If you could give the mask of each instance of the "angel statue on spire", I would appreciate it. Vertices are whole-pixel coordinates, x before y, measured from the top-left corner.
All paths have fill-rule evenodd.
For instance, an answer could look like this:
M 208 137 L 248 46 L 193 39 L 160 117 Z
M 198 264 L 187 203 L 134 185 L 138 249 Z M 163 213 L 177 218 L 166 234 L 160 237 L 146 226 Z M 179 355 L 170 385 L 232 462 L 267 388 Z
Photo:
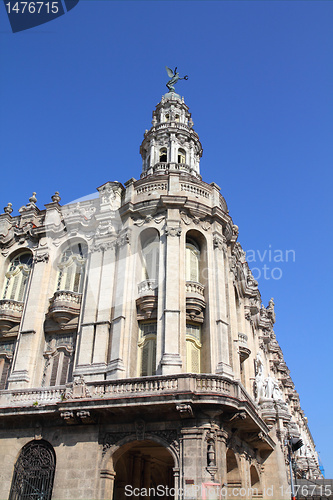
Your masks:
M 177 72 L 177 66 L 174 71 L 168 67 L 166 65 L 166 70 L 168 75 L 170 79 L 167 83 L 166 85 L 170 93 L 171 92 L 175 92 L 175 89 L 173 85 L 175 84 L 180 80 L 185 79 L 183 80 L 188 80 L 188 75 L 183 76 L 185 77 L 180 78 L 179 76 L 179 72 Z

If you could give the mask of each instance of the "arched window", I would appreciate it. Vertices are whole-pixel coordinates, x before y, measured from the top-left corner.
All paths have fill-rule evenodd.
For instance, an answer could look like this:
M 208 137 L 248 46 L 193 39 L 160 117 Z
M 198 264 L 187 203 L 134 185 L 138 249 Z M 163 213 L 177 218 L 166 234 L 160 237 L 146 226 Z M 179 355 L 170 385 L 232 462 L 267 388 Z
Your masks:
M 192 281 L 199 282 L 199 276 L 200 254 L 200 250 L 198 246 L 195 242 L 191 240 L 187 240 L 186 243 L 186 281 Z
M 58 270 L 57 291 L 62 290 L 70 291 L 78 293 L 82 293 L 83 284 L 87 254 L 87 246 L 82 243 L 76 243 L 67 248 L 63 253 L 59 265 L 58 263 L 59 272 Z
M 23 302 L 24 295 L 32 265 L 32 256 L 30 252 L 25 252 L 20 254 L 19 254 L 12 259 L 10 263 L 9 268 L 6 274 L 6 278 L 4 290 L 3 295 L 3 299 L 12 300 Z
M 262 490 L 258 473 L 254 465 L 251 465 L 250 470 L 251 490 L 252 498 L 262 498 Z
M 178 163 L 185 164 L 186 162 L 186 154 L 185 150 L 180 148 L 179 150 L 178 148 Z
M 47 442 L 42 440 L 38 441 L 30 441 L 22 450 L 14 467 L 14 471 L 10 493 L 9 500 L 51 500 L 55 468 L 55 454 L 51 445 Z
M 238 467 L 238 463 L 234 451 L 228 448 L 226 456 L 227 476 L 226 475 L 227 483 L 227 487 L 228 493 L 227 491 L 228 498 L 236 498 L 235 493 L 242 485 L 241 481 L 240 472 Z
M 159 237 L 157 231 L 156 234 L 148 239 L 142 243 L 143 269 L 143 280 L 151 280 L 157 282 L 158 278 L 159 264 Z
M 139 376 L 148 376 L 155 375 L 156 367 L 156 346 L 157 324 L 156 322 L 139 322 L 139 340 L 138 345 L 139 351 L 138 368 Z
M 58 334 L 46 337 L 46 347 L 44 352 L 45 362 L 45 366 L 43 375 L 42 386 L 53 386 L 64 385 L 72 379 L 72 364 L 74 352 L 74 335 L 70 333 L 64 335 Z
M 192 324 L 188 323 L 186 326 L 186 371 L 190 373 L 200 373 L 201 369 L 201 346 L 202 348 L 201 339 L 201 325 L 197 324 Z
M 177 124 L 180 120 L 180 116 L 181 115 L 177 114 L 175 116 L 175 122 L 177 122 Z
M 161 148 L 159 152 L 159 162 L 165 162 L 169 161 L 167 159 L 167 148 L 163 147 L 165 148 Z

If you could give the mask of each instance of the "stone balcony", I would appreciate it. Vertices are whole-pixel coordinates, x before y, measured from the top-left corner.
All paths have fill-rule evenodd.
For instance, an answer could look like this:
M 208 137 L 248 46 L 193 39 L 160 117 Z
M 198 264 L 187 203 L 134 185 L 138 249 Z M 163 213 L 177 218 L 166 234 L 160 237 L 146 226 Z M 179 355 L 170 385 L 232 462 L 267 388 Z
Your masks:
M 242 333 L 238 333 L 238 348 L 241 361 L 243 361 L 247 359 L 251 353 L 251 351 L 248 346 L 248 337 L 247 335 Z
M 52 415 L 56 418 L 69 413 L 74 416 L 72 424 L 76 419 L 76 415 L 82 412 L 89 412 L 92 418 L 107 416 L 109 413 L 123 415 L 145 408 L 148 413 L 153 410 L 167 413 L 171 419 L 187 417 L 196 411 L 203 412 L 205 407 L 211 416 L 223 414 L 224 419 L 232 421 L 244 435 L 244 439 L 248 439 L 259 448 L 270 450 L 274 447 L 274 443 L 268 435 L 268 428 L 258 413 L 258 409 L 253 400 L 238 381 L 232 380 L 225 376 L 214 374 L 175 374 L 175 375 L 142 377 L 103 381 L 85 382 L 82 378 L 64 386 L 8 390 L 0 390 L 0 419 L 5 416 L 18 416 L 24 414 L 47 414 Z
M 0 332 L 5 333 L 12 329 L 12 328 L 20 323 L 22 315 L 24 304 L 23 302 L 19 302 L 14 300 L 6 299 L 2 299 L 4 300 L 0 300 Z
M 57 291 L 50 300 L 50 304 L 48 312 L 48 317 L 57 323 L 61 325 L 65 325 L 74 318 L 78 318 L 80 311 L 82 296 L 82 294 L 70 291 Z
M 139 283 L 138 288 L 138 299 L 136 300 L 138 319 L 147 319 L 151 318 L 154 313 L 157 309 L 158 289 L 158 284 L 156 279 L 148 279 Z
M 193 281 L 186 281 L 185 288 L 186 286 L 186 311 L 188 319 L 201 322 L 203 321 L 203 312 L 206 306 L 206 303 L 204 297 L 204 287 L 201 283 Z

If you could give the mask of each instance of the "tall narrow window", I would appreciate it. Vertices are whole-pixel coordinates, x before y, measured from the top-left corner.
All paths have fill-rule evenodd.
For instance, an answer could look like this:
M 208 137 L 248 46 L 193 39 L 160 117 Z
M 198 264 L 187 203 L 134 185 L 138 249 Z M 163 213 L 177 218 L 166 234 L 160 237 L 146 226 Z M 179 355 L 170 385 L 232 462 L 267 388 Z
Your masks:
M 64 385 L 72 379 L 72 365 L 74 350 L 74 338 L 73 334 L 59 335 L 61 334 L 55 334 L 46 338 L 46 346 L 44 354 L 46 361 L 43 375 L 42 386 L 51 386 Z
M 80 243 L 72 245 L 65 250 L 58 265 L 59 271 L 58 273 L 57 290 L 64 290 L 78 293 L 82 292 L 85 267 L 87 256 L 87 245 Z
M 139 351 L 139 359 L 138 368 L 139 376 L 147 376 L 154 375 L 156 370 L 156 346 L 157 324 L 156 322 L 151 322 L 147 323 L 139 323 L 139 341 L 138 345 Z
M 192 281 L 199 282 L 199 274 L 200 252 L 199 248 L 196 243 L 191 241 L 187 241 L 186 244 L 186 281 Z
M 158 277 L 159 265 L 159 237 L 157 231 L 155 236 L 142 243 L 143 267 L 143 280 L 148 280 L 146 279 L 157 281 Z
M 186 162 L 186 154 L 185 150 L 180 148 L 179 150 L 178 148 L 178 163 L 185 164 Z
M 6 274 L 6 278 L 4 290 L 3 295 L 3 299 L 12 300 L 22 302 L 24 298 L 24 295 L 28 281 L 29 275 L 31 270 L 32 262 L 32 257 L 31 253 L 22 253 L 16 256 L 11 260 L 8 271 Z
M 15 340 L 4 341 L 0 342 L 0 390 L 3 390 L 7 388 L 7 382 L 11 367 L 14 352 L 15 344 Z
M 23 447 L 21 452 L 14 467 L 14 471 L 10 493 L 9 500 L 51 500 L 55 468 L 55 454 L 51 445 L 47 442 L 42 440 L 32 441 Z
M 162 162 L 167 162 L 167 148 L 161 148 L 159 152 L 159 161 Z
M 201 346 L 202 348 L 201 339 L 201 326 L 197 324 L 186 324 L 186 368 L 187 372 L 194 373 L 200 373 L 201 369 Z

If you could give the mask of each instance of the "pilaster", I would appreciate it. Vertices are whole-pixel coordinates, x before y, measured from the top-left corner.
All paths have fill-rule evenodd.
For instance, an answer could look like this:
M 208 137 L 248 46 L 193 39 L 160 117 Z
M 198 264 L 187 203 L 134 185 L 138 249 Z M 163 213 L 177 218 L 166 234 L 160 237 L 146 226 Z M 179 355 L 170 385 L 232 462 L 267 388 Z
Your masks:
M 28 387 L 39 383 L 34 379 L 38 342 L 43 334 L 43 324 L 47 307 L 47 297 L 45 293 L 41 295 L 41 290 L 45 290 L 44 284 L 46 284 L 49 274 L 49 263 L 48 265 L 49 255 L 47 249 L 43 247 L 43 252 L 34 254 L 34 262 L 26 292 L 26 299 L 19 331 L 17 344 L 12 371 L 8 379 L 8 389 Z
M 134 304 L 134 297 L 129 296 L 128 292 L 132 279 L 132 260 L 129 233 L 123 233 L 117 240 L 116 265 L 115 276 L 115 292 L 113 302 L 113 311 L 111 331 L 111 341 L 110 360 L 107 369 L 107 379 L 120 378 L 125 376 L 124 355 L 124 345 L 126 332 L 125 329 L 125 324 L 129 310 L 128 303 L 132 298 Z
M 168 218 L 164 236 L 165 252 L 165 298 L 164 321 L 163 353 L 162 360 L 160 361 L 162 374 L 166 374 L 178 373 L 181 369 L 182 363 L 180 355 L 179 335 L 180 323 L 180 251 L 181 253 L 180 242 L 181 230 L 179 218 Z M 173 214 L 176 210 L 171 209 L 169 213 Z
M 232 368 L 230 365 L 229 338 L 230 319 L 228 314 L 227 305 L 226 269 L 226 258 L 227 250 L 226 239 L 222 234 L 215 232 L 213 238 L 215 277 L 211 277 L 212 281 L 214 280 L 214 284 L 216 292 L 215 297 L 216 317 L 215 315 L 216 325 L 215 329 L 216 335 L 214 339 L 214 345 L 216 349 L 216 358 L 217 363 L 216 368 L 216 373 L 233 376 Z

